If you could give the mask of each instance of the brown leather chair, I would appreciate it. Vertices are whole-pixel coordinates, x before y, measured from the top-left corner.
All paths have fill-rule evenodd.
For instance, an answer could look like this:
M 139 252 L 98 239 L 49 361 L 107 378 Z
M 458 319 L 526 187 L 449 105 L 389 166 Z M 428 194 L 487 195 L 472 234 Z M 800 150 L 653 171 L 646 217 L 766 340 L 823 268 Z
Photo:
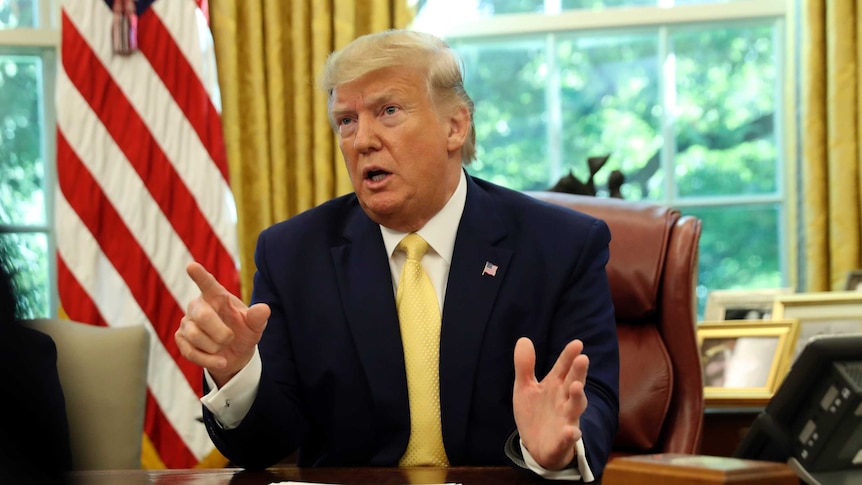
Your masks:
M 614 445 L 614 456 L 663 452 L 695 454 L 699 451 L 704 409 L 702 377 L 696 335 L 695 289 L 701 221 L 691 216 L 681 216 L 680 211 L 648 202 L 638 202 L 551 192 L 528 192 L 531 196 L 580 211 L 602 219 L 608 224 L 611 234 L 610 257 L 607 269 L 615 310 L 620 348 L 620 426 Z

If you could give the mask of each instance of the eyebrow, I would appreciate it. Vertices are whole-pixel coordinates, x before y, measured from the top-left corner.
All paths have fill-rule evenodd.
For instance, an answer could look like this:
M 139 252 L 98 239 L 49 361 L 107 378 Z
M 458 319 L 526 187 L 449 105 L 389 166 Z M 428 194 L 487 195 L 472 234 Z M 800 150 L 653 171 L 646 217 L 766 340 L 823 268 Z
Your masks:
M 374 93 L 365 97 L 363 105 L 365 107 L 376 107 L 388 103 L 397 98 L 400 91 L 396 89 L 390 89 L 386 91 L 378 93 Z M 331 106 L 331 111 L 333 116 L 341 114 L 353 112 L 353 109 L 346 109 L 336 101 L 334 101 Z

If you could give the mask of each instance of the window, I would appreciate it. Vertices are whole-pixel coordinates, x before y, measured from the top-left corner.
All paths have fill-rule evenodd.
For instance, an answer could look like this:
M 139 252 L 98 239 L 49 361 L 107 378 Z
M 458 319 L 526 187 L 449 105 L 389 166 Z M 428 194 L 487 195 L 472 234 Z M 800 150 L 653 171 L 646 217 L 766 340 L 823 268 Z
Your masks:
M 712 289 L 781 287 L 786 280 L 784 155 L 783 150 L 783 61 L 785 1 L 623 0 L 422 0 L 412 28 L 444 36 L 465 60 L 465 86 L 476 103 L 477 160 L 467 169 L 472 174 L 517 190 L 547 190 L 569 172 L 583 183 L 589 179 L 588 157 L 610 156 L 595 174 L 594 185 L 599 196 L 609 196 L 608 177 L 615 172 L 623 174 L 621 197 L 632 200 L 650 199 L 703 219 L 698 290 L 700 316 Z
M 55 26 L 53 4 L 47 0 L 0 0 L 0 108 L 0 203 L 0 259 L 11 268 L 19 293 L 21 308 L 25 317 L 45 317 L 56 314 L 55 280 L 53 229 L 50 209 L 53 200 L 54 120 L 53 109 L 56 48 L 59 36 Z

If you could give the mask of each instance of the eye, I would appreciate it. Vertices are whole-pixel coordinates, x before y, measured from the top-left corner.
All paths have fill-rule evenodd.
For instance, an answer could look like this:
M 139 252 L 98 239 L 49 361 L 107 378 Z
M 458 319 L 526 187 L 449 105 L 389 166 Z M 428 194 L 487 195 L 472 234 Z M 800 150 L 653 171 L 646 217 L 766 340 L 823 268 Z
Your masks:
M 383 112 L 386 115 L 391 115 L 396 114 L 399 110 L 400 109 L 396 106 L 388 106 L 384 107 Z
M 341 126 L 345 126 L 350 124 L 354 121 L 350 118 L 345 117 L 338 120 L 338 125 Z

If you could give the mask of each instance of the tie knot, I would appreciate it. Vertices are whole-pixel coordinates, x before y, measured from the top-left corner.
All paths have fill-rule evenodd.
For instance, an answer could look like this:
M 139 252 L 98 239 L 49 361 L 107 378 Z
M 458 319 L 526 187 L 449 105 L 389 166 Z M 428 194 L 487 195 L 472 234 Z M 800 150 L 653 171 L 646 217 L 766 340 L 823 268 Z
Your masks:
M 401 240 L 397 248 L 405 252 L 407 256 L 407 259 L 411 260 L 420 261 L 421 259 L 427 251 L 429 247 L 428 243 L 420 236 L 416 233 L 410 233 Z

